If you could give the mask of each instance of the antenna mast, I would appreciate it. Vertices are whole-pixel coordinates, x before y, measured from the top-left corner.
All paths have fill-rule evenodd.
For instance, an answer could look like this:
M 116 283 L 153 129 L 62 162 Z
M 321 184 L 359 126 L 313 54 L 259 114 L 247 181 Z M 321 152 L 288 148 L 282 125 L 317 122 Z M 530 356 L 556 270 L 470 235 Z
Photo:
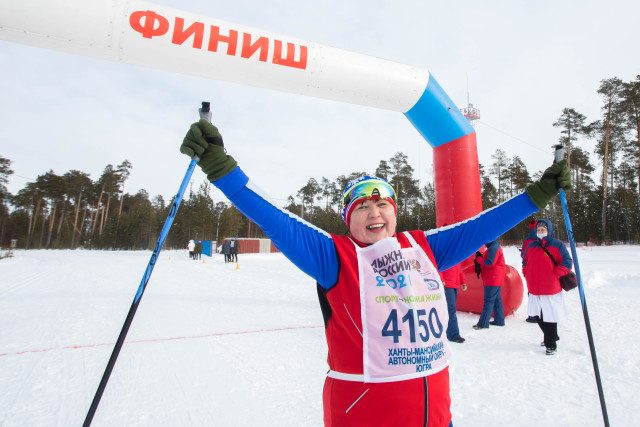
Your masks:
M 467 90 L 468 106 L 464 108 L 460 109 L 464 116 L 469 122 L 473 126 L 475 126 L 475 121 L 480 119 L 480 110 L 474 107 L 470 102 L 469 88 L 468 77 L 467 73 Z

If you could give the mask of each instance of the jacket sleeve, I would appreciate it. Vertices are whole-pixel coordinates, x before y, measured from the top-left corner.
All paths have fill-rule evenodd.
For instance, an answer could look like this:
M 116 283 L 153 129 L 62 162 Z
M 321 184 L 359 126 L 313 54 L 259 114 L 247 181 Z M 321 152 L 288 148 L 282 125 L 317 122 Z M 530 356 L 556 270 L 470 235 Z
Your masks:
M 499 246 L 497 245 L 491 245 L 487 250 L 484 255 L 484 261 L 482 265 L 489 267 L 494 265 L 496 261 L 497 257 L 496 257 Z
M 554 267 L 554 274 L 558 277 L 564 276 L 570 272 L 572 267 L 573 262 L 568 250 L 564 244 L 560 241 L 558 241 L 559 245 L 559 254 L 562 260 L 558 260 L 558 265 Z
M 462 273 L 462 269 L 460 269 L 459 278 L 460 276 L 460 284 L 466 284 L 466 278 L 463 272 Z
M 286 257 L 305 273 L 313 278 L 324 288 L 329 288 L 337 282 L 339 265 L 334 243 L 330 234 L 314 226 L 288 211 L 278 206 L 249 179 L 240 168 L 236 167 L 233 171 L 213 183 L 241 212 L 258 225 Z
M 486 251 L 482 253 L 483 254 L 475 257 L 475 262 L 477 262 L 480 266 L 484 265 L 484 263 L 486 255 Z
M 486 243 L 495 240 L 501 235 L 538 210 L 526 193 L 522 193 L 493 208 L 486 210 L 475 216 L 464 221 L 434 230 L 430 230 L 425 233 L 430 247 L 435 257 L 438 269 L 446 270 L 468 258 Z

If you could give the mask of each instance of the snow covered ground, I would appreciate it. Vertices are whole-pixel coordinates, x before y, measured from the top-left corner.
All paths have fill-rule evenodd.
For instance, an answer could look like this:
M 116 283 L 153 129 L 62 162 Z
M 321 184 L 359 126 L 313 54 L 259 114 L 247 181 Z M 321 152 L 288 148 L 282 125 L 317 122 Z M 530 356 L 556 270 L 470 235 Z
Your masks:
M 166 251 L 161 254 L 94 419 L 94 426 L 322 426 L 321 391 L 327 368 L 323 324 L 314 283 L 279 254 L 240 255 L 239 264 L 224 264 L 221 255 L 201 261 L 188 260 L 184 251 Z M 81 426 L 149 259 L 151 252 L 51 251 L 17 251 L 14 257 L 0 262 L 0 426 Z M 578 291 L 565 294 L 572 316 L 560 325 L 558 355 L 545 356 L 539 327 L 525 322 L 526 298 L 516 315 L 507 319 L 507 327 L 476 331 L 471 328 L 479 316 L 461 312 L 458 319 L 466 344 L 452 344 L 451 387 L 454 426 L 598 426 L 603 424 Z M 640 426 L 640 336 L 636 325 L 640 295 L 640 246 L 619 246 L 579 251 L 579 259 L 611 426 Z M 519 255 L 514 247 L 504 249 L 508 264 L 519 266 Z

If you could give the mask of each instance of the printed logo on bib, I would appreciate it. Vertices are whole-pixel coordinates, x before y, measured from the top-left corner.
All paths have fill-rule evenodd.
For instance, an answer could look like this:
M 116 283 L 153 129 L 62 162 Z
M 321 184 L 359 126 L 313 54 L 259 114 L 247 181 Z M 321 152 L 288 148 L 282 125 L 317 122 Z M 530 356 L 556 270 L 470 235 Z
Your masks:
M 371 264 L 373 271 L 376 275 L 376 286 L 388 286 L 394 289 L 401 288 L 412 284 L 411 277 L 407 272 L 414 270 L 421 274 L 428 291 L 437 291 L 440 287 L 440 281 L 430 278 L 430 271 L 421 272 L 421 263 L 416 259 L 403 259 L 402 250 L 398 250 L 388 254 L 373 261 Z M 394 278 L 384 279 L 396 275 L 399 277 L 396 281 Z
M 390 238 L 358 251 L 360 276 L 364 347 L 363 357 L 365 381 L 378 382 L 415 378 L 435 373 L 447 366 L 448 354 L 443 336 L 448 318 L 443 288 L 437 271 L 424 252 L 418 248 L 401 249 L 396 239 Z
M 435 291 L 440 289 L 440 281 L 433 278 L 430 278 L 431 274 L 431 270 L 427 269 L 424 273 L 421 270 L 421 263 L 417 260 L 411 260 L 413 268 L 419 272 L 423 278 L 424 281 L 427 286 L 428 290 Z

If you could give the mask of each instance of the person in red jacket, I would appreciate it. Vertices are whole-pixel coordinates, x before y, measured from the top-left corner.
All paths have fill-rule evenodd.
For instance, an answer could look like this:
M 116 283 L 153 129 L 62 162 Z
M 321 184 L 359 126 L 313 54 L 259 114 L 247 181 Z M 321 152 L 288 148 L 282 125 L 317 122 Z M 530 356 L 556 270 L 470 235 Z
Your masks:
M 466 260 L 482 243 L 496 238 L 535 212 L 545 207 L 560 189 L 571 189 L 570 173 L 566 160 L 553 164 L 537 182 L 528 185 L 523 193 L 472 218 L 443 229 L 396 232 L 397 216 L 395 190 L 385 179 L 366 176 L 348 182 L 342 194 L 342 217 L 349 231 L 348 236 L 327 233 L 273 203 L 249 178 L 226 151 L 219 130 L 206 120 L 192 124 L 179 150 L 191 158 L 197 153 L 200 157 L 199 166 L 208 178 L 240 211 L 261 228 L 284 255 L 316 282 L 325 327 L 328 369 L 323 391 L 323 412 L 325 426 L 363 426 L 452 427 L 449 373 L 450 348 L 444 334 L 448 316 L 443 287 L 438 273 Z
M 461 265 L 458 264 L 453 267 L 440 273 L 443 282 L 449 317 L 446 332 L 448 340 L 457 343 L 462 343 L 466 340 L 460 335 L 456 311 L 457 313 L 456 303 L 459 288 L 464 291 L 467 289 L 466 278 L 462 272 Z
M 505 318 L 502 300 L 500 294 L 505 275 L 505 262 L 502 248 L 497 241 L 492 241 L 485 245 L 487 249 L 484 253 L 476 252 L 476 263 L 480 264 L 482 277 L 484 286 L 484 303 L 482 313 L 477 324 L 472 327 L 475 329 L 484 329 L 489 328 L 489 325 L 500 326 L 505 326 Z M 493 312 L 494 317 L 494 321 L 490 321 Z
M 528 244 L 537 238 L 536 233 L 536 229 L 537 221 L 534 219 L 532 219 L 529 224 L 529 228 L 530 230 L 528 235 L 523 241 L 521 252 L 521 257 L 524 258 L 524 253 Z M 532 323 L 538 323 L 538 316 L 528 316 L 525 322 Z
M 543 344 L 546 348 L 546 355 L 554 355 L 557 350 L 557 342 L 559 338 L 557 332 L 557 323 L 568 316 L 568 310 L 565 304 L 559 277 L 568 274 L 572 267 L 572 260 L 565 244 L 553 237 L 553 228 L 551 222 L 547 219 L 542 219 L 537 222 L 536 231 L 536 238 L 528 241 L 523 254 L 523 271 L 527 284 L 529 294 L 527 311 L 529 316 L 537 316 L 538 324 L 543 333 L 544 339 Z

